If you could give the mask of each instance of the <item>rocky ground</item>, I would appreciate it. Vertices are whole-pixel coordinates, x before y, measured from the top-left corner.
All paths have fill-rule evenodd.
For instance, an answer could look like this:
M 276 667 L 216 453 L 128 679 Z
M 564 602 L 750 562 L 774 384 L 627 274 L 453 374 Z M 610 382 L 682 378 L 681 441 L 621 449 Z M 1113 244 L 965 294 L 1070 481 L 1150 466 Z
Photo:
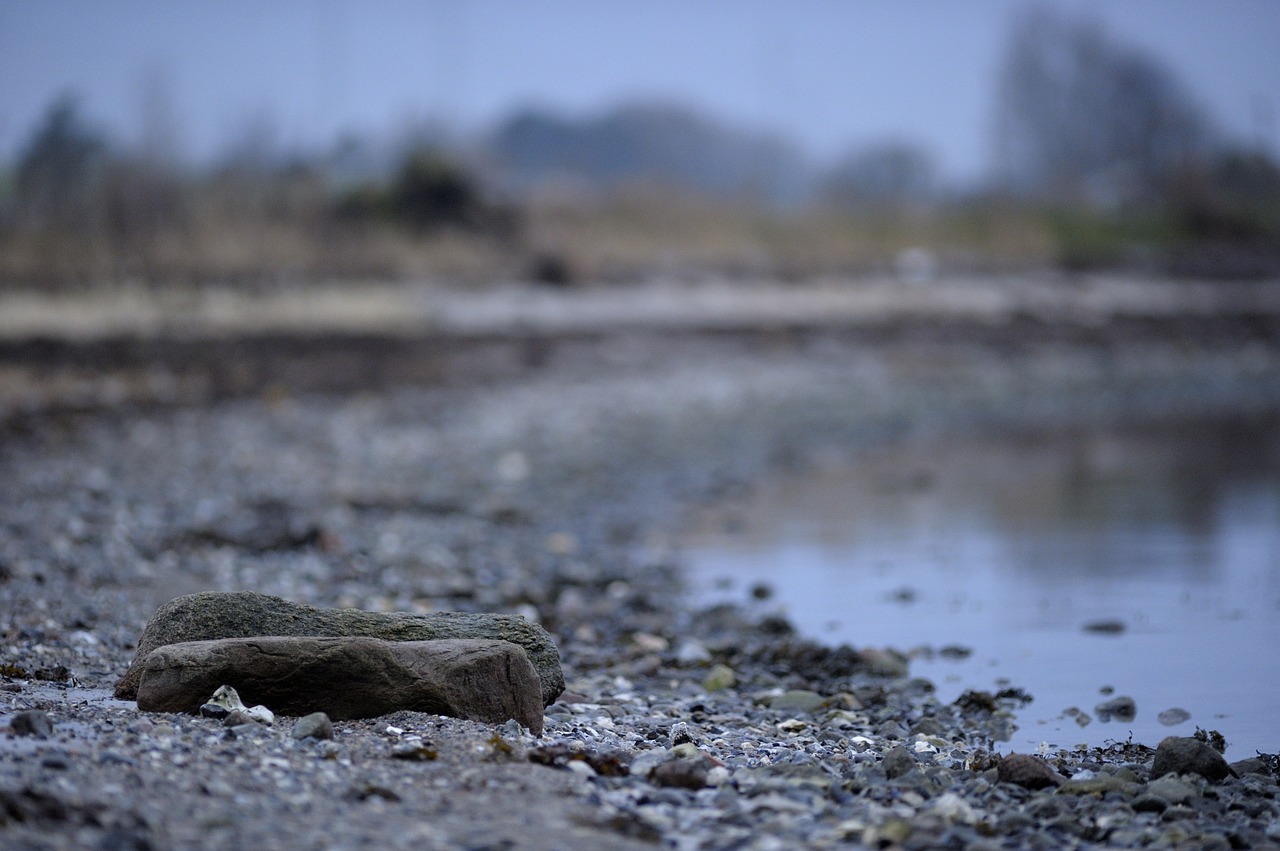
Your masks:
M 18 848 L 539 848 L 1044 847 L 1280 847 L 1280 806 L 1274 755 L 1240 763 L 1224 778 L 1214 757 L 1194 752 L 1166 778 L 1151 741 L 1053 755 L 1033 764 L 995 757 L 1019 694 L 974 694 L 944 706 L 901 656 L 867 636 L 859 648 L 828 648 L 801 640 L 764 606 L 697 610 L 682 591 L 678 537 L 694 510 L 782 467 L 799 468 L 886 442 L 975 429 L 992 430 L 1280 408 L 1280 316 L 1270 287 L 1136 301 L 1085 287 L 1048 313 L 1017 304 L 998 310 L 794 315 L 779 326 L 753 315 L 679 321 L 490 322 L 483 330 L 435 327 L 459 347 L 442 352 L 397 328 L 394 346 L 372 337 L 257 330 L 251 344 L 208 338 L 118 343 L 41 342 L 46 361 L 33 360 L 31 342 L 8 337 L 0 468 L 0 726 L 0 846 Z M 215 718 L 149 713 L 109 697 L 152 610 L 179 593 L 249 589 L 316 605 L 395 611 L 461 610 L 517 613 L 541 623 L 558 641 L 568 689 L 547 711 L 545 734 L 415 713 L 333 723 L 333 738 L 293 738 L 293 720 L 228 727 Z M 342 381 L 302 368 L 298 362 L 345 364 Z M 181 365 L 146 358 L 180 351 Z

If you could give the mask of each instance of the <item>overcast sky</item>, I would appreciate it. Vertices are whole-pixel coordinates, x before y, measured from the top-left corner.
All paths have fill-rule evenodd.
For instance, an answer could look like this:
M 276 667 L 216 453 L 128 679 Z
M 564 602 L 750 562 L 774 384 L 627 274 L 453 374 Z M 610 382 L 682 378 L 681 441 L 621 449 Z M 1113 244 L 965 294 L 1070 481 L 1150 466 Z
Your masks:
M 345 130 L 384 135 L 433 115 L 466 132 L 482 129 L 520 106 L 534 104 L 581 116 L 623 100 L 660 98 L 685 102 L 738 126 L 782 132 L 815 156 L 829 159 L 855 146 L 892 138 L 913 140 L 929 148 L 952 178 L 976 178 L 989 165 L 994 83 L 1013 14 L 1026 0 L 543 0 L 309 0 L 5 0 L 0 5 L 0 158 L 15 154 L 58 93 L 75 92 L 89 116 L 121 141 L 139 138 L 147 91 L 170 91 L 180 147 L 193 159 L 210 156 L 269 115 L 282 145 L 315 149 Z M 1094 17 L 1118 40 L 1140 46 L 1170 67 L 1223 130 L 1280 154 L 1280 0 L 1051 0 L 1045 4 Z

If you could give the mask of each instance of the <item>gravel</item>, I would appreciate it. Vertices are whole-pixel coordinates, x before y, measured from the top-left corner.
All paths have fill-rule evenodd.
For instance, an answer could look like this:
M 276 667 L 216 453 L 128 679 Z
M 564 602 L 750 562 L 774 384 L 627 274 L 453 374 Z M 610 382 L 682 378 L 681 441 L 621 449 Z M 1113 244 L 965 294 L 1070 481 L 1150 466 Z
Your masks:
M 1202 414 L 1280 406 L 1280 351 L 1252 340 L 1187 343 L 1158 335 L 1087 343 L 977 336 L 935 342 L 779 332 L 769 345 L 711 334 L 662 339 L 627 334 L 566 344 L 521 376 L 314 396 L 285 389 L 185 406 L 116 406 L 82 415 L 48 414 L 11 422 L 0 446 L 0 676 L 0 811 L 0 846 L 18 848 L 565 848 L 1020 847 L 1273 847 L 1280 843 L 1275 756 L 1261 756 L 1216 783 L 1197 774 L 1153 776 L 1156 741 L 1029 756 L 1065 782 L 1034 789 L 1001 778 L 999 743 L 1012 727 L 1011 699 L 981 694 L 943 705 L 897 654 L 882 649 L 825 647 L 799 639 L 786 621 L 746 605 L 696 611 L 682 591 L 678 539 L 692 511 L 780 467 L 795 468 L 890 440 L 920 440 L 939 433 Z M 519 614 L 544 624 L 561 648 L 568 690 L 547 709 L 545 734 L 537 739 L 513 722 L 495 726 L 410 712 L 331 724 L 332 737 L 294 737 L 294 719 L 226 726 L 221 719 L 149 713 L 109 696 L 151 611 L 174 595 L 205 590 L 255 590 L 318 606 L 354 606 L 375 611 L 485 611 Z M 28 711 L 45 712 L 53 728 L 43 737 L 19 733 L 40 728 Z

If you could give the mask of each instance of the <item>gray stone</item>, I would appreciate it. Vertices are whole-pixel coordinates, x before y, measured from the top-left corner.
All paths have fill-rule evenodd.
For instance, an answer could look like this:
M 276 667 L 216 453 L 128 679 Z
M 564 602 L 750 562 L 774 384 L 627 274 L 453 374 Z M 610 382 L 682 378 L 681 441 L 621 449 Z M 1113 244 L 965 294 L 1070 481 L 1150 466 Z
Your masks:
M 883 766 L 887 776 L 891 779 L 900 777 L 917 768 L 917 763 L 911 752 L 904 747 L 899 746 L 890 749 L 885 754 L 883 760 Z
M 858 653 L 871 675 L 889 678 L 906 678 L 909 674 L 909 660 L 901 653 L 892 649 L 865 648 Z
M 717 664 L 710 669 L 703 680 L 703 687 L 708 691 L 718 691 L 731 688 L 737 684 L 736 675 L 732 668 L 723 664 Z
M 769 708 L 790 712 L 812 713 L 824 707 L 828 702 L 828 698 L 814 691 L 799 689 L 792 689 L 775 696 L 768 701 Z
M 1002 759 L 997 767 L 998 782 L 1015 784 L 1033 790 L 1060 786 L 1067 780 L 1052 768 L 1047 762 L 1034 756 L 1013 753 Z
M 1095 712 L 1100 722 L 1107 722 L 1114 720 L 1127 723 L 1133 721 L 1136 716 L 1136 704 L 1133 698 L 1128 696 L 1118 696 L 1095 706 Z
M 1102 774 L 1091 778 L 1083 779 L 1069 779 L 1058 787 L 1058 794 L 1093 795 L 1101 796 L 1111 792 L 1116 792 L 1127 795 L 1134 795 L 1141 791 L 1141 785 L 1113 776 Z
M 1148 812 L 1161 813 L 1169 807 L 1169 802 L 1163 798 L 1157 795 L 1149 793 L 1144 793 L 1134 798 L 1131 804 L 1131 806 L 1135 812 Z
M 680 721 L 672 725 L 669 736 L 670 743 L 673 747 L 679 745 L 687 743 L 696 743 L 695 739 L 686 722 Z
M 1234 773 L 1221 754 L 1206 743 L 1191 737 L 1176 737 L 1170 736 L 1161 741 L 1156 750 L 1151 774 L 1153 778 L 1159 778 L 1169 773 L 1182 774 L 1197 774 L 1213 782 L 1219 781 Z
M 1146 789 L 1148 793 L 1159 797 L 1170 804 L 1182 804 L 1187 802 L 1198 795 L 1197 790 L 1191 785 L 1175 775 L 1166 775 L 1151 782 Z
M 263 704 L 278 714 L 301 716 L 322 710 L 335 720 L 374 717 L 400 710 L 413 710 L 491 723 L 514 719 L 539 735 L 543 725 L 539 679 L 522 648 L 509 642 L 466 639 L 428 641 L 388 641 L 359 637 L 260 637 L 177 643 L 155 649 L 147 658 L 137 696 L 139 710 L 196 713 L 212 691 L 226 684 L 236 689 L 247 703 Z
M 641 752 L 632 762 L 630 766 L 630 773 L 635 776 L 647 777 L 650 772 L 659 765 L 674 757 L 672 752 L 665 748 L 658 748 Z
M 946 725 L 936 718 L 932 717 L 924 717 L 912 724 L 909 731 L 912 735 L 921 735 L 937 737 L 944 737 L 948 735 L 949 731 Z
M 259 718 L 255 718 L 243 709 L 235 709 L 230 711 L 222 720 L 223 726 L 229 728 L 258 728 L 264 726 L 262 722 Z
M 1190 713 L 1184 709 L 1176 707 L 1162 711 L 1157 717 L 1159 723 L 1166 726 L 1175 726 L 1178 724 L 1183 723 L 1191 718 Z
M 269 636 L 358 636 L 393 641 L 427 641 L 439 639 L 480 639 L 508 641 L 523 647 L 540 680 L 543 706 L 550 705 L 565 688 L 558 650 L 548 633 L 538 625 L 514 615 L 445 612 L 422 615 L 407 613 L 378 613 L 352 609 L 322 609 L 252 592 L 219 593 L 205 592 L 177 598 L 160 606 L 145 626 L 132 664 L 115 687 L 116 699 L 135 699 L 147 656 L 156 648 L 181 642 Z
M 1086 623 L 1083 627 L 1084 631 L 1097 634 L 1108 635 L 1118 635 L 1126 631 L 1127 626 L 1123 621 L 1112 619 L 1108 619 Z
M 707 784 L 710 767 L 705 760 L 675 759 L 660 764 L 649 771 L 648 778 L 654 785 L 695 790 L 704 788 Z
M 291 734 L 294 739 L 305 739 L 309 738 L 323 740 L 332 739 L 334 734 L 332 723 L 328 715 L 323 712 L 314 712 L 299 719 L 292 728 Z
M 1242 776 L 1253 773 L 1260 774 L 1266 776 L 1271 776 L 1272 772 L 1268 761 L 1257 757 L 1250 757 L 1230 764 L 1231 769 L 1236 773 L 1236 776 Z
M 46 738 L 53 735 L 53 724 L 47 713 L 41 710 L 25 710 L 17 713 L 10 719 L 10 727 L 16 736 L 33 736 L 41 738 Z

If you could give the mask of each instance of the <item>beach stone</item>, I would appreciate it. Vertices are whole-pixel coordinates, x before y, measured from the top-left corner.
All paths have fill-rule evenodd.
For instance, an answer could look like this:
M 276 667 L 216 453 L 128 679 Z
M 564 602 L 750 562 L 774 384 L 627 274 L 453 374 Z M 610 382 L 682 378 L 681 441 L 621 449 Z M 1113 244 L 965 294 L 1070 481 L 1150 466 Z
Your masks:
M 694 666 L 711 663 L 712 658 L 711 654 L 703 644 L 693 639 L 686 639 L 679 644 L 676 651 L 676 661 L 683 666 Z
M 665 748 L 656 748 L 652 750 L 642 752 L 634 758 L 630 766 L 630 774 L 636 776 L 647 777 L 652 770 L 673 757 L 672 751 Z
M 1161 796 L 1149 793 L 1144 793 L 1135 797 L 1131 803 L 1132 809 L 1136 812 L 1146 812 L 1161 813 L 1169 807 L 1169 802 Z
M 309 738 L 321 740 L 332 739 L 334 734 L 332 723 L 328 715 L 323 712 L 314 712 L 299 719 L 294 725 L 291 732 L 292 737 L 299 740 Z
M 718 691 L 730 688 L 736 685 L 737 680 L 734 670 L 725 664 L 717 664 L 711 668 L 704 678 L 703 683 L 704 690 L 710 691 Z
M 904 747 L 898 746 L 886 751 L 883 760 L 883 767 L 888 778 L 894 779 L 909 773 L 917 767 L 917 763 L 911 752 Z
M 236 689 L 247 703 L 263 704 L 278 714 L 300 716 L 323 711 L 336 720 L 374 717 L 400 710 L 412 710 L 491 723 L 514 719 L 540 736 L 543 726 L 540 682 L 522 647 L 509 642 L 471 639 L 424 641 L 386 641 L 361 637 L 294 637 L 280 636 L 177 643 L 157 648 L 147 658 L 137 696 L 139 710 L 196 713 L 212 691 L 226 684 Z
M 260 728 L 264 726 L 261 716 L 256 717 L 243 709 L 236 709 L 230 711 L 222 720 L 223 726 L 227 728 L 235 728 L 243 730 Z
M 1095 706 L 1095 712 L 1100 722 L 1107 722 L 1114 720 L 1121 722 L 1132 722 L 1136 716 L 1136 704 L 1133 698 L 1128 696 L 1118 696 Z
M 198 713 L 203 717 L 219 720 L 224 719 L 230 714 L 231 710 L 224 706 L 211 702 L 207 702 L 199 708 Z
M 902 654 L 892 649 L 866 648 L 860 651 L 859 656 L 871 674 L 875 676 L 890 678 L 906 678 L 909 674 L 909 660 Z
M 769 708 L 790 712 L 812 713 L 824 707 L 828 702 L 828 698 L 816 692 L 800 689 L 791 689 L 771 698 L 768 703 Z
M 16 736 L 34 736 L 40 738 L 46 738 L 53 735 L 53 723 L 47 713 L 41 710 L 25 710 L 17 713 L 10 719 L 10 727 Z
M 707 786 L 710 767 L 704 760 L 682 759 L 674 759 L 659 764 L 648 772 L 649 781 L 657 786 L 698 790 Z
M 672 747 L 687 743 L 695 743 L 695 739 L 686 722 L 680 721 L 672 725 L 669 736 Z
M 1182 804 L 1186 803 L 1199 794 L 1192 785 L 1181 779 L 1176 775 L 1166 775 L 1151 782 L 1146 789 L 1147 793 L 1160 797 L 1169 804 Z
M 1266 760 L 1256 757 L 1252 757 L 1230 763 L 1231 769 L 1235 772 L 1237 776 L 1242 776 L 1253 773 L 1269 776 L 1272 774 L 1269 764 Z
M 1221 754 L 1209 745 L 1192 737 L 1178 737 L 1170 736 L 1161 741 L 1156 750 L 1151 774 L 1153 778 L 1159 778 L 1167 774 L 1197 774 L 1213 782 L 1218 782 L 1233 773 Z
M 1111 792 L 1116 792 L 1127 795 L 1134 795 L 1142 789 L 1140 785 L 1117 777 L 1104 774 L 1085 779 L 1069 779 L 1058 787 L 1058 794 L 1092 795 L 1101 796 Z
M 1161 725 L 1168 726 L 1174 726 L 1178 724 L 1183 723 L 1191 718 L 1190 713 L 1184 709 L 1176 707 L 1159 712 L 1157 719 Z
M 539 679 L 543 707 L 552 704 L 565 687 L 558 651 L 549 634 L 540 626 L 515 615 L 448 612 L 426 614 L 369 612 L 355 609 L 322 609 L 272 596 L 244 591 L 229 593 L 204 592 L 176 598 L 160 606 L 144 628 L 133 661 L 113 692 L 117 699 L 135 699 L 147 657 L 154 649 L 175 643 L 264 636 L 365 637 L 394 642 L 446 639 L 476 639 L 508 641 L 523 648 Z
M 1003 758 L 997 767 L 997 775 L 999 782 L 1015 784 L 1033 790 L 1061 786 L 1067 779 L 1055 771 L 1047 762 L 1034 756 L 1014 753 Z

